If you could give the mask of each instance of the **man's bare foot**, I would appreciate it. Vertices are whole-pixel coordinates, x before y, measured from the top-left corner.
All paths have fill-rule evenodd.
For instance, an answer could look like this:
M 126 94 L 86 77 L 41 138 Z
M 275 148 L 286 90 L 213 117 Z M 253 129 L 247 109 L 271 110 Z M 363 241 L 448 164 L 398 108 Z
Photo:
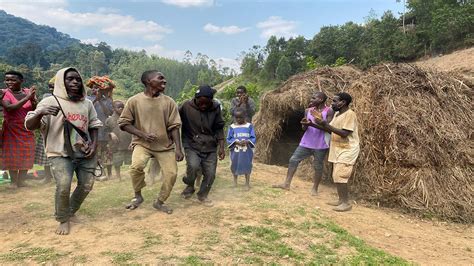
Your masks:
M 272 188 L 278 188 L 288 190 L 290 190 L 290 185 L 288 185 L 284 183 L 280 184 L 272 185 Z
M 61 223 L 60 223 L 58 227 L 55 232 L 56 234 L 61 235 L 68 235 L 70 231 L 70 225 L 69 221 Z
M 350 211 L 352 209 L 352 205 L 348 203 L 344 202 L 346 203 L 341 203 L 341 204 L 334 208 L 333 209 L 334 211 L 343 212 Z
M 312 187 L 311 194 L 313 196 L 318 196 L 318 192 L 317 189 L 313 188 Z
M 338 200 L 340 201 L 329 202 L 325 203 L 328 205 L 333 206 L 338 206 L 342 204 L 342 201 Z
M 251 186 L 248 184 L 245 185 L 245 190 L 248 191 L 251 189 Z

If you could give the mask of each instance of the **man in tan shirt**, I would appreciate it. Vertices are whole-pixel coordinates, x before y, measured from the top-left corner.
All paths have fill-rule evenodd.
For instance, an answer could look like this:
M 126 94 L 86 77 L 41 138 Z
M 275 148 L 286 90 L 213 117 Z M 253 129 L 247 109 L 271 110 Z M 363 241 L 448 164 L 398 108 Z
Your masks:
M 153 207 L 160 211 L 171 214 L 173 210 L 163 204 L 169 196 L 176 180 L 177 174 L 177 161 L 182 161 L 184 157 L 182 151 L 179 130 L 181 123 L 177 105 L 172 98 L 163 94 L 166 86 L 166 80 L 162 73 L 155 70 L 149 70 L 142 74 L 141 80 L 145 87 L 144 92 L 135 95 L 128 100 L 120 117 L 118 123 L 121 129 L 128 132 L 133 135 L 132 140 L 133 152 L 130 170 L 135 196 L 126 208 L 131 210 L 136 209 L 144 200 L 141 192 L 142 188 L 146 186 L 144 170 L 150 158 L 155 158 L 162 168 L 163 182 L 160 192 L 157 199 L 153 204 Z
M 331 133 L 331 137 L 330 148 L 328 157 L 328 161 L 333 163 L 333 180 L 336 185 L 339 198 L 337 202 L 327 204 L 335 206 L 333 210 L 342 212 L 351 210 L 352 206 L 349 202 L 349 192 L 347 183 L 352 174 L 354 165 L 358 157 L 360 149 L 359 144 L 358 126 L 357 117 L 354 111 L 348 108 L 353 98 L 348 93 L 342 92 L 335 95 L 332 105 L 332 109 L 336 112 L 332 121 L 329 124 L 327 121 L 316 118 L 314 122 L 308 120 L 307 125 L 316 127 Z

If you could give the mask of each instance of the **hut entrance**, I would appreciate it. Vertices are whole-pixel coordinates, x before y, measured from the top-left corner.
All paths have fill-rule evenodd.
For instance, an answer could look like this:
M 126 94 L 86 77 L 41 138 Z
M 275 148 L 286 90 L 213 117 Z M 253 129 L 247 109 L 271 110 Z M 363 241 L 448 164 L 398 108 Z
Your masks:
M 281 135 L 279 139 L 274 141 L 271 145 L 271 155 L 269 163 L 275 165 L 288 166 L 289 159 L 294 151 L 298 145 L 300 140 L 304 133 L 301 127 L 300 121 L 304 115 L 304 109 L 295 112 L 291 112 L 288 117 L 282 123 L 282 131 Z

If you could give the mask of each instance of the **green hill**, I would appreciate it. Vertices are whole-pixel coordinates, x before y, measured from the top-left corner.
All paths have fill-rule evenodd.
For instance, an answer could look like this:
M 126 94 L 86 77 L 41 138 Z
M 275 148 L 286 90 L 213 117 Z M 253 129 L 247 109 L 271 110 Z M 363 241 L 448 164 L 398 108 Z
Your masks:
M 30 66 L 38 64 L 43 67 L 49 67 L 47 59 L 41 57 L 41 53 L 62 49 L 74 44 L 80 44 L 79 40 L 70 37 L 69 35 L 59 32 L 54 28 L 48 26 L 38 25 L 25 19 L 8 14 L 4 11 L 0 10 L 0 41 L 0 58 L 11 64 L 25 64 Z

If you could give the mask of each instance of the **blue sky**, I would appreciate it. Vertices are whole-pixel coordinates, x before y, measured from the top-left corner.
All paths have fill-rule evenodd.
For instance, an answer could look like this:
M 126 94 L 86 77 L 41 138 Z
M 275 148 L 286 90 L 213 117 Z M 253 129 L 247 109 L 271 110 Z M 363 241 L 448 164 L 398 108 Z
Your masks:
M 241 52 L 247 50 L 256 44 L 264 46 L 269 36 L 273 35 L 287 37 L 302 35 L 311 39 L 322 26 L 342 24 L 349 21 L 362 23 L 371 11 L 380 16 L 387 10 L 391 10 L 396 16 L 403 11 L 403 4 L 392 0 L 258 0 L 254 1 L 248 0 L 101 0 L 97 1 L 87 0 L 0 0 L 0 8 L 13 15 L 28 19 L 36 23 L 51 26 L 84 42 L 93 43 L 103 40 L 113 47 L 135 50 L 145 49 L 148 53 L 181 60 L 185 51 L 189 50 L 195 55 L 199 52 L 207 55 L 222 65 L 237 68 L 239 64 L 236 60 Z

